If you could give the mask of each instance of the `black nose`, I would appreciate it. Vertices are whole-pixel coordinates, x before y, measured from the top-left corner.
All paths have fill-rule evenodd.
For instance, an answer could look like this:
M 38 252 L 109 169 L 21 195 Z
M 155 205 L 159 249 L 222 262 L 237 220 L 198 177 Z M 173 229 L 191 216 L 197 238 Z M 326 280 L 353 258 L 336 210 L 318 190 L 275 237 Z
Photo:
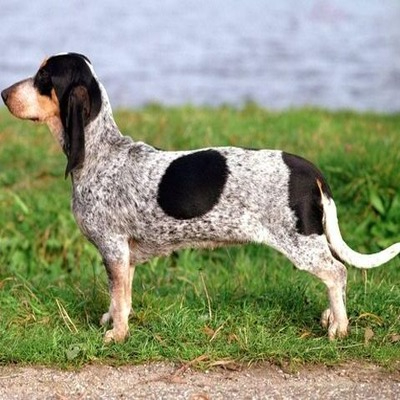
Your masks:
M 5 104 L 6 102 L 8 97 L 8 93 L 9 93 L 7 89 L 6 89 L 1 92 L 1 96 L 4 102 Z

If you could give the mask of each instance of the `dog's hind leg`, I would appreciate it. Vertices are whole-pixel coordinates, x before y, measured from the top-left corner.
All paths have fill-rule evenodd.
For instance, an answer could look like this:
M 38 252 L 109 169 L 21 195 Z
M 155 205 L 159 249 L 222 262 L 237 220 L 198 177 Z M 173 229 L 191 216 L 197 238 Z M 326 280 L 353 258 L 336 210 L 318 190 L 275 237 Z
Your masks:
M 323 327 L 328 329 L 328 336 L 331 341 L 337 337 L 341 338 L 346 336 L 348 332 L 348 320 L 346 310 L 346 289 L 347 271 L 344 265 L 333 257 L 332 259 L 327 261 L 328 268 L 324 267 L 310 271 L 313 274 L 320 278 L 326 285 L 328 289 L 329 303 L 329 308 L 322 313 L 321 322 Z
M 322 325 L 328 329 L 328 336 L 331 341 L 337 337 L 343 337 L 347 335 L 348 325 L 348 321 L 345 304 L 347 273 L 345 266 L 332 255 L 325 235 L 312 235 L 308 236 L 298 235 L 293 246 L 286 246 L 286 250 L 282 251 L 295 265 L 298 269 L 304 270 L 320 278 L 328 288 L 329 308 L 322 313 Z

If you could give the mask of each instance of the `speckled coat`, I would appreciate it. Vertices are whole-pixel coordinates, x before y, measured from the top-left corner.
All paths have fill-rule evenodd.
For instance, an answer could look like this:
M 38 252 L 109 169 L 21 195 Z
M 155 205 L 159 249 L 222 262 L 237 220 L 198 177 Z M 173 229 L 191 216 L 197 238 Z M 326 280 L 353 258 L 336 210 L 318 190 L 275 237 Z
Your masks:
M 84 235 L 97 247 L 103 258 L 109 279 L 111 300 L 110 308 L 102 317 L 101 324 L 113 320 L 113 328 L 106 333 L 105 341 L 122 341 L 128 333 L 128 317 L 131 310 L 131 284 L 136 264 L 184 247 L 208 247 L 253 242 L 272 246 L 290 259 L 296 266 L 317 276 L 327 285 L 330 305 L 322 316 L 322 324 L 328 328 L 329 339 L 347 334 L 348 321 L 345 306 L 346 271 L 342 261 L 365 268 L 378 266 L 400 253 L 399 243 L 373 255 L 362 255 L 350 249 L 341 238 L 335 206 L 329 186 L 318 169 L 303 158 L 277 150 L 253 150 L 231 147 L 210 148 L 188 151 L 164 151 L 122 135 L 115 123 L 106 91 L 98 80 L 88 58 L 74 53 L 55 55 L 43 62 L 35 76 L 15 84 L 2 92 L 3 100 L 14 115 L 20 118 L 38 120 L 47 124 L 67 156 L 66 176 L 71 175 L 73 191 L 72 208 L 76 220 Z

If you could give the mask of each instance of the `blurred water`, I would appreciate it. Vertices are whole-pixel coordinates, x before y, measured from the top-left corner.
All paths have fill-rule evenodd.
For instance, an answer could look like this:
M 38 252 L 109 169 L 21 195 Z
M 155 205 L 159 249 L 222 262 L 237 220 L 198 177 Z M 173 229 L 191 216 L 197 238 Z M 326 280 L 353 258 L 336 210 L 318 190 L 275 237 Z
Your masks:
M 32 0 L 10 1 L 0 0 L 0 88 L 34 73 L 45 56 L 64 51 L 82 52 L 92 60 L 98 75 L 107 88 L 113 106 L 137 106 L 152 101 L 168 104 L 187 103 L 217 105 L 223 103 L 239 105 L 248 100 L 254 100 L 269 108 L 285 108 L 294 106 L 315 105 L 332 109 L 345 108 L 391 112 L 400 111 L 400 2 L 395 0 L 173 0 L 116 2 L 111 0 L 81 0 L 59 1 Z

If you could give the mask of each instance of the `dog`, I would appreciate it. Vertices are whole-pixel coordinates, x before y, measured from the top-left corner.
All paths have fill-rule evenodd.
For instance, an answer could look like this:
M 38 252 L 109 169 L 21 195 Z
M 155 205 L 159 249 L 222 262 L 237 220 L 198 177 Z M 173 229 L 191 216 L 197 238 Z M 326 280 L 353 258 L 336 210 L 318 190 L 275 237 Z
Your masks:
M 112 321 L 112 329 L 105 331 L 104 342 L 121 342 L 129 335 L 128 318 L 131 311 L 131 289 L 135 266 L 155 256 L 167 255 L 176 250 L 187 247 L 214 247 L 252 242 L 269 245 L 285 255 L 296 267 L 320 278 L 328 288 L 329 308 L 322 313 L 322 325 L 327 328 L 329 339 L 346 336 L 348 329 L 345 298 L 347 273 L 344 262 L 359 268 L 372 268 L 387 262 L 400 252 L 400 242 L 374 254 L 366 255 L 355 252 L 346 245 L 340 233 L 335 205 L 330 188 L 322 174 L 312 163 L 298 156 L 277 150 L 255 150 L 233 147 L 219 147 L 185 151 L 163 151 L 121 134 L 114 120 L 107 93 L 98 79 L 88 58 L 76 53 L 62 53 L 48 58 L 42 63 L 34 76 L 19 82 L 2 91 L 1 95 L 10 112 L 16 117 L 46 123 L 67 157 L 65 176 L 72 179 L 72 210 L 77 223 L 85 237 L 96 246 L 103 259 L 108 277 L 111 302 L 108 310 L 101 318 L 102 325 Z

